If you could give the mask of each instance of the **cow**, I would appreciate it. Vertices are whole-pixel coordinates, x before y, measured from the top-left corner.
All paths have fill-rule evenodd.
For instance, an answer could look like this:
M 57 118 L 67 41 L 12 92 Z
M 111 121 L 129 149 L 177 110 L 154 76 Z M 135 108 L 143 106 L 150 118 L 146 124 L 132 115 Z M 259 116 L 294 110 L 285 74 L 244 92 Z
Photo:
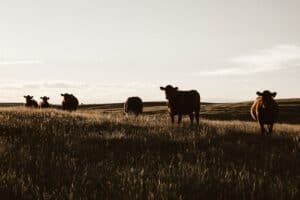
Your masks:
M 77 108 L 79 104 L 78 99 L 72 94 L 65 93 L 60 95 L 64 97 L 64 99 L 62 103 L 62 109 L 64 110 L 71 111 L 75 111 Z
M 33 98 L 33 96 L 27 95 L 23 97 L 26 99 L 25 107 L 32 107 L 37 108 L 38 106 L 37 100 L 36 102 Z
M 41 97 L 39 98 L 43 101 L 41 101 L 39 106 L 41 107 L 39 108 L 49 108 L 50 107 L 50 103 L 49 105 L 48 101 L 50 98 L 46 96 Z
M 251 108 L 251 115 L 254 120 L 258 121 L 258 122 L 260 126 L 262 135 L 265 135 L 266 130 L 265 129 L 265 125 L 267 125 L 268 129 L 268 134 L 272 134 L 273 128 L 273 126 L 278 117 L 279 109 L 277 102 L 274 99 L 277 93 L 275 92 L 271 93 L 270 91 L 266 90 L 264 91 L 255 93 L 259 96 L 257 98 L 254 102 Z
M 133 113 L 137 116 L 143 112 L 143 103 L 141 98 L 136 96 L 134 97 L 128 97 L 125 103 L 124 104 L 124 112 L 127 116 L 129 113 Z
M 197 125 L 199 125 L 200 111 L 200 95 L 197 90 L 183 91 L 178 90 L 178 87 L 173 87 L 172 85 L 168 85 L 165 87 L 160 87 L 161 90 L 165 92 L 166 98 L 168 101 L 168 108 L 169 114 L 171 118 L 172 124 L 174 123 L 174 116 L 178 114 L 178 124 L 180 124 L 182 119 L 183 114 L 184 115 L 189 115 L 192 127 L 195 116 Z

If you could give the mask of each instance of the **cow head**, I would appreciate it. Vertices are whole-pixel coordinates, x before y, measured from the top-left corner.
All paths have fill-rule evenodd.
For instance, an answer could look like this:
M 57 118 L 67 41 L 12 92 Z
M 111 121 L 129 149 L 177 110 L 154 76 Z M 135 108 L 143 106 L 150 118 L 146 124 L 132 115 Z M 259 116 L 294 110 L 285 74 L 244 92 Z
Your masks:
M 163 91 L 165 91 L 166 99 L 170 100 L 174 99 L 176 94 L 178 90 L 178 87 L 174 87 L 170 85 L 165 86 L 167 87 L 161 87 L 159 88 Z
M 32 100 L 33 98 L 33 96 L 27 95 L 23 97 L 27 100 L 25 101 L 28 102 Z
M 256 94 L 260 97 L 262 98 L 263 103 L 263 107 L 266 108 L 267 108 L 273 105 L 274 100 L 272 100 L 276 97 L 277 93 L 275 92 L 273 92 L 273 93 L 267 90 L 263 91 L 262 93 L 258 91 Z
M 47 102 L 50 98 L 46 96 L 41 97 L 39 98 L 42 99 L 43 102 Z
M 65 93 L 60 95 L 64 97 L 64 100 L 69 101 L 69 100 L 73 100 L 75 98 L 73 94 Z
M 67 93 L 62 94 L 60 95 L 64 97 L 64 99 L 70 99 L 72 95 Z

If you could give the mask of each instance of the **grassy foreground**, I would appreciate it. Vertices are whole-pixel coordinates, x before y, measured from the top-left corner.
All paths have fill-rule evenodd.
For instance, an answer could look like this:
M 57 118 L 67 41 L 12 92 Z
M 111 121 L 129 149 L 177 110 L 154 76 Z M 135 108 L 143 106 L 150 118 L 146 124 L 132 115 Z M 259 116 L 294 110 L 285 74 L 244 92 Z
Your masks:
M 94 111 L 81 110 L 75 113 L 68 113 L 53 109 L 40 111 L 14 107 L 10 108 L 0 108 L 0 193 L 1 199 L 300 199 L 300 125 L 279 124 L 275 126 L 275 134 L 270 137 L 261 137 L 258 126 L 255 122 L 237 121 L 222 121 L 201 119 L 201 126 L 190 128 L 187 120 L 182 127 L 171 126 L 167 115 L 163 112 L 125 119 L 120 112 L 112 112 L 106 113 Z

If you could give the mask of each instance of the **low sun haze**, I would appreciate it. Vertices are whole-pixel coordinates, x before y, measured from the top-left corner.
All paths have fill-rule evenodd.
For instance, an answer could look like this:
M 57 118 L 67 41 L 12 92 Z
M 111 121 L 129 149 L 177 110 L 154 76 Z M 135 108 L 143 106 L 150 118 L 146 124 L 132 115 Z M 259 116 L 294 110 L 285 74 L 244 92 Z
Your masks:
M 108 1 L 68 1 L 13 1 L 0 1 L 0 102 L 24 102 L 23 95 L 31 94 L 37 99 L 41 96 L 50 96 L 50 102 L 57 103 L 61 101 L 60 93 L 70 92 L 77 96 L 81 103 L 103 103 L 124 101 L 128 96 L 138 96 L 147 101 L 162 101 L 165 97 L 158 87 L 173 84 L 182 89 L 198 89 L 203 101 L 222 102 L 254 100 L 257 90 L 269 89 L 278 93 L 278 98 L 291 98 L 300 96 L 299 84 L 300 64 L 300 2 L 295 0 L 263 0 L 241 1 L 236 0 L 220 1 L 213 0 L 209 1 L 174 1 L 168 0 L 140 1 L 134 0 L 124 1 L 120 0 Z

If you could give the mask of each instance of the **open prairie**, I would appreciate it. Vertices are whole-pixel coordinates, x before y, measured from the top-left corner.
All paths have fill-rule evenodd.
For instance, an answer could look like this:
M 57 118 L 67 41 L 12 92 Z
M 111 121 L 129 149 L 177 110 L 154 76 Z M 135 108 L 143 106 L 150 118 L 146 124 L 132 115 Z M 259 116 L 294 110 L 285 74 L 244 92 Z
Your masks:
M 165 103 L 150 102 L 145 104 L 143 116 L 125 118 L 122 112 L 122 104 L 90 105 L 82 105 L 77 112 L 64 112 L 56 108 L 42 110 L 34 109 L 27 109 L 20 105 L 14 104 L 1 104 L 0 109 L 0 199 L 300 199 L 300 100 L 296 99 L 278 100 L 280 107 L 280 114 L 279 123 L 275 125 L 273 136 L 260 136 L 258 123 L 252 121 L 249 112 L 251 102 L 219 104 L 203 103 L 201 111 L 200 127 L 190 127 L 186 116 L 183 125 L 179 126 L 171 124 L 166 109 Z

